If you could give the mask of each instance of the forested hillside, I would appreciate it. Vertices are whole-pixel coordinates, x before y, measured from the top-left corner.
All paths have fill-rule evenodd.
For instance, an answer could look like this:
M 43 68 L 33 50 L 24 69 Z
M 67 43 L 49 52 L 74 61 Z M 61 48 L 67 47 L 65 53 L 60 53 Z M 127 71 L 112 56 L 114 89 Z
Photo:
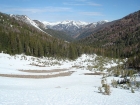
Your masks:
M 115 23 L 117 21 L 112 21 L 110 22 L 105 22 L 102 24 L 97 24 L 97 25 L 93 27 L 92 24 L 87 25 L 84 29 L 83 27 L 83 29 L 79 35 L 77 37 L 76 35 L 76 40 L 84 39 L 85 38 L 89 36 L 94 33 L 98 32 L 99 31 L 105 27 L 109 26 Z M 93 23 L 93 25 L 94 25 L 94 24 Z M 90 27 L 90 25 L 91 25 L 91 26 Z
M 62 39 L 66 41 L 71 42 L 74 40 L 71 36 L 66 34 L 65 32 L 61 31 L 54 30 L 50 29 L 45 29 L 44 31 L 53 36 L 54 37 L 59 38 L 57 39 Z
M 33 20 L 38 26 L 38 27 L 47 33 L 54 37 L 56 37 L 56 38 L 65 40 L 69 42 L 73 41 L 73 39 L 70 35 L 66 35 L 68 34 L 62 31 L 55 30 L 47 28 L 46 25 L 45 25 L 41 22 L 37 20 Z
M 0 14 L 0 52 L 4 51 L 5 53 L 12 54 L 19 54 L 24 53 L 27 55 L 31 55 L 39 57 L 46 56 L 58 57 L 65 58 L 75 59 L 83 53 L 91 53 L 91 49 L 87 47 L 77 45 L 66 42 L 63 40 L 58 39 L 46 34 L 46 33 L 43 32 L 30 25 L 23 22 L 24 21 L 17 20 L 9 15 L 1 13 Z
M 115 57 L 120 58 L 118 57 L 125 58 L 130 58 L 129 61 L 129 66 L 134 66 L 132 67 L 139 68 L 140 66 L 140 11 L 135 12 L 117 21 L 113 24 L 109 26 L 105 27 L 97 32 L 95 33 L 93 33 L 88 37 L 84 39 L 79 41 L 81 43 L 92 46 L 94 48 L 94 52 L 98 54 L 111 57 Z

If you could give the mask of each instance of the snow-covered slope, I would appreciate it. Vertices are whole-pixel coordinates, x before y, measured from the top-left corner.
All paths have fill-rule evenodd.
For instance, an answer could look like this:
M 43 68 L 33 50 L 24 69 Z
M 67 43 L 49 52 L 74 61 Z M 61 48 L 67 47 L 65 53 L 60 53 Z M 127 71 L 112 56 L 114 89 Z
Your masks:
M 96 22 L 90 23 L 85 22 L 81 21 L 77 21 L 68 20 L 64 21 L 52 23 L 44 21 L 43 23 L 47 26 L 45 27 L 52 29 L 66 32 L 67 34 L 68 32 L 70 36 L 74 36 L 78 34 L 82 31 L 89 28 L 94 28 L 107 22 L 109 22 L 107 20 L 103 21 Z
M 60 22 L 51 22 L 43 21 L 42 23 L 46 25 L 47 26 L 51 26 L 56 25 L 62 23 Z
M 98 87 L 101 86 L 101 81 L 102 75 L 85 75 L 85 73 L 94 73 L 97 68 L 94 69 L 89 71 L 89 67 L 94 65 L 94 67 L 98 63 L 100 63 L 99 60 L 98 56 L 94 54 L 92 55 L 83 55 L 74 61 L 64 60 L 57 60 L 53 58 L 38 58 L 30 56 L 23 55 L 19 55 L 11 56 L 7 54 L 0 53 L 0 105 L 56 105 L 139 105 L 140 101 L 139 99 L 140 95 L 140 91 L 135 91 L 135 93 L 131 93 L 130 90 L 126 90 L 118 88 L 115 88 L 111 87 L 111 95 L 104 95 L 100 93 L 99 94 Z M 105 67 L 110 68 L 111 66 L 115 66 L 118 64 L 112 60 L 106 60 L 109 61 L 104 64 Z M 110 82 L 114 77 L 108 77 L 107 80 L 108 80 L 108 84 L 111 85 Z M 66 76 L 61 75 L 64 73 L 70 73 L 70 75 L 64 75 Z M 58 75 L 55 77 L 50 77 L 54 75 Z M 140 78 L 136 79 L 140 81 Z M 42 78 L 38 78 L 41 76 L 42 76 Z
M 47 29 L 46 25 L 41 22 L 42 21 L 37 20 L 33 20 L 39 28 L 43 29 Z
M 87 24 L 83 29 L 88 29 L 95 28 L 104 24 L 110 21 L 106 20 L 102 20 L 104 21 L 100 21 Z
M 43 30 L 39 28 L 38 24 L 37 24 L 31 19 L 25 15 L 13 15 L 11 14 L 10 16 L 15 18 L 17 20 L 23 21 L 24 22 L 32 26 L 33 26 L 39 30 L 43 32 L 45 32 Z
M 81 28 L 86 26 L 90 24 L 93 24 L 94 26 L 95 27 L 99 25 L 101 25 L 110 21 L 106 20 L 96 22 L 90 23 L 89 23 L 81 21 L 77 21 L 67 20 L 66 21 L 56 22 L 52 22 L 54 23 L 43 21 L 42 23 L 46 25 L 46 27 L 50 28 L 54 28 L 57 27 L 57 26 L 61 27 L 59 26 L 64 27 L 68 27 L 66 28 L 73 26 L 74 27 Z M 57 29 L 58 28 L 56 28 L 56 29 Z
M 59 26 L 62 25 L 66 25 L 67 27 L 70 26 L 75 26 L 79 28 L 89 24 L 90 23 L 80 21 L 66 20 L 67 21 L 56 22 L 52 22 L 54 23 L 43 21 L 43 23 L 48 27 L 58 26 L 57 25 Z

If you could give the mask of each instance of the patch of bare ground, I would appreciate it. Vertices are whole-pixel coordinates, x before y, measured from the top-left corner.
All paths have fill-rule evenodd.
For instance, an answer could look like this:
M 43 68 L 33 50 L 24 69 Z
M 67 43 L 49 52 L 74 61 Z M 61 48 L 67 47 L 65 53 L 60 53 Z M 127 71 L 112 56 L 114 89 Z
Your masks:
M 35 73 L 48 73 L 59 72 L 69 70 L 67 69 L 56 69 L 52 70 L 18 70 L 22 72 Z
M 19 78 L 26 78 L 39 79 L 48 78 L 61 77 L 65 76 L 69 76 L 75 71 L 67 71 L 69 72 L 58 73 L 60 74 L 48 75 L 26 75 L 12 74 L 0 74 L 1 77 L 6 77 Z
M 101 75 L 105 74 L 100 72 L 97 72 L 93 73 L 84 73 L 84 75 Z
M 86 66 L 75 65 L 76 66 L 72 66 L 72 68 L 84 68 Z

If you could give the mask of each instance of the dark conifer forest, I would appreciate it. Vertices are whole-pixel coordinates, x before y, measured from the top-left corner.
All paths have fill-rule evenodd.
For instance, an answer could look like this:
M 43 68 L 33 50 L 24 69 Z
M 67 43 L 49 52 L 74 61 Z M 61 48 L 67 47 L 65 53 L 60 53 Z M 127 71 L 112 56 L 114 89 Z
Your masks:
M 23 53 L 27 55 L 30 55 L 40 57 L 44 56 L 60 58 L 65 58 L 74 59 L 81 55 L 83 53 L 91 53 L 91 49 L 88 49 L 88 51 L 86 46 L 78 45 L 73 44 L 57 38 L 51 36 L 44 32 L 42 32 L 34 27 L 16 19 L 6 14 L 0 13 L 0 52 L 2 52 L 2 51 L 9 54 L 19 54 Z
M 114 22 L 114 24 L 108 26 L 103 28 L 97 32 L 92 34 L 88 37 L 84 38 L 86 39 L 79 40 L 79 42 L 84 44 L 85 45 L 89 45 L 89 46 L 94 48 L 94 52 L 99 55 L 118 58 L 129 58 L 128 63 L 129 66 L 137 68 L 140 68 L 140 11 L 137 11 L 137 12 L 130 14 L 127 16 Z
M 84 53 L 89 54 L 95 53 L 99 55 L 115 58 L 129 58 L 127 64 L 130 68 L 130 66 L 138 69 L 140 68 L 140 11 L 137 11 L 137 12 L 130 14 L 127 16 L 114 22 L 111 25 L 102 27 L 101 29 L 96 32 L 90 33 L 91 35 L 83 39 L 80 39 L 76 41 L 70 42 L 65 41 L 64 39 L 67 38 L 67 40 L 72 41 L 70 38 L 59 35 L 59 36 L 64 37 L 61 39 L 57 37 L 54 36 L 58 33 L 57 32 L 53 32 L 53 30 L 48 30 L 48 34 L 54 34 L 51 36 L 44 32 L 39 30 L 32 26 L 27 24 L 22 21 L 17 20 L 9 15 L 2 13 L 0 13 L 0 52 L 4 52 L 10 54 L 19 54 L 23 53 L 27 55 L 30 55 L 40 57 L 44 56 L 60 58 L 64 58 L 75 59 Z

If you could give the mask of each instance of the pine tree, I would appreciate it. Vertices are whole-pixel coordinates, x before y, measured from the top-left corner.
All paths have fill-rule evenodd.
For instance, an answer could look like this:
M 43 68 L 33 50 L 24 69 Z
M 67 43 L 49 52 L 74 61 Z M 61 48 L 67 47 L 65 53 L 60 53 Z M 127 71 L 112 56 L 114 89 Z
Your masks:
M 16 41 L 17 39 L 17 46 L 18 52 L 19 54 L 23 53 L 23 52 L 22 48 L 23 50 L 22 45 L 19 37 L 18 35 Z
M 69 48 L 69 58 L 71 59 L 75 59 L 77 57 L 76 54 L 76 48 L 75 50 L 74 46 L 70 45 Z
M 10 38 L 10 42 L 11 48 L 10 46 L 11 50 L 10 48 L 11 51 L 11 54 L 15 54 L 19 51 L 17 51 L 17 46 L 16 35 L 15 37 L 14 33 L 11 33 L 9 34 Z
M 40 57 L 44 56 L 43 47 L 41 43 L 39 41 L 38 44 L 38 56 Z

